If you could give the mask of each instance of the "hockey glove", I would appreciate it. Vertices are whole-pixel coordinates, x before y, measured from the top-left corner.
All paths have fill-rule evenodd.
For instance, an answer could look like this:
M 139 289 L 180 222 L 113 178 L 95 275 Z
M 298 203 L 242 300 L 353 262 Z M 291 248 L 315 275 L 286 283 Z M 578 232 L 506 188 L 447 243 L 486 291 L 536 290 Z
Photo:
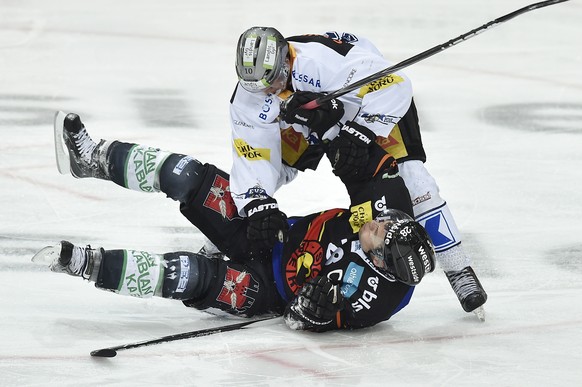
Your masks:
M 301 289 L 298 294 L 287 307 L 285 313 L 285 321 L 289 328 L 315 331 L 319 332 L 339 328 L 336 317 L 339 312 L 344 309 L 344 299 L 340 291 L 340 287 L 339 283 L 332 282 L 327 276 L 318 276 L 308 281 Z
M 330 144 L 328 152 L 328 156 L 333 167 L 333 173 L 341 178 L 353 178 L 359 175 L 369 162 L 370 154 L 370 150 L 375 141 L 376 135 L 369 129 L 354 122 L 348 121 L 341 129 L 339 134 Z
M 268 197 L 263 199 L 257 199 L 252 201 L 244 207 L 248 218 L 247 236 L 254 250 L 262 250 L 271 249 L 277 241 L 284 242 L 287 240 L 287 233 L 288 229 L 287 218 L 285 214 L 279 210 L 278 205 L 275 199 Z
M 305 125 L 317 134 L 321 138 L 325 132 L 333 126 L 340 120 L 344 113 L 343 103 L 339 100 L 335 99 L 322 103 L 322 105 L 314 109 L 302 109 L 301 106 L 324 95 L 323 93 L 317 93 L 305 91 L 298 91 L 282 103 L 281 110 L 281 118 L 288 123 Z

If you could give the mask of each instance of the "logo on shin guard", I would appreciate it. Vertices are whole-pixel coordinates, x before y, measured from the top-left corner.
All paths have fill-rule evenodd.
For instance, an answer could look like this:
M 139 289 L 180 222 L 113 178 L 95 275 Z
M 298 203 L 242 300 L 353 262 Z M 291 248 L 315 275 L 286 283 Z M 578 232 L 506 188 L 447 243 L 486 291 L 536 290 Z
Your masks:
M 417 219 L 417 222 L 423 226 L 429 235 L 437 252 L 441 251 L 454 246 L 460 243 L 460 239 L 455 224 L 450 222 L 447 216 L 446 217 L 448 211 L 444 211 L 441 209 Z
M 250 296 L 254 293 L 256 294 L 259 290 L 259 284 L 250 273 L 243 271 L 241 272 L 229 267 L 226 272 L 223 286 L 216 300 L 229 305 L 234 310 L 239 313 L 243 313 L 253 306 L 255 298 Z
M 215 177 L 211 187 L 203 204 L 206 207 L 222 215 L 224 219 L 231 220 L 238 217 L 238 213 L 230 192 L 229 181 L 219 175 L 215 175 Z

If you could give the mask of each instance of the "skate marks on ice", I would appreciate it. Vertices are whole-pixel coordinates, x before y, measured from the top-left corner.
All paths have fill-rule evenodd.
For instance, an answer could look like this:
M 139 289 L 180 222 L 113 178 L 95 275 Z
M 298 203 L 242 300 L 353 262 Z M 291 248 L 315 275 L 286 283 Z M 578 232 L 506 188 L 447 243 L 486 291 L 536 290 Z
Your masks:
M 549 250 L 545 256 L 545 261 L 553 264 L 569 273 L 573 273 L 582 274 L 582 244 L 578 245 L 573 245 L 555 249 Z
M 486 122 L 499 126 L 534 132 L 582 134 L 582 104 L 561 102 L 552 103 L 544 102 L 538 103 L 522 103 L 498 105 L 485 108 L 480 113 L 480 117 Z
M 128 105 L 134 107 L 141 126 L 149 128 L 183 128 L 194 129 L 199 128 L 193 113 L 196 111 L 192 105 L 189 90 L 181 89 L 149 88 L 151 89 L 128 89 L 123 91 Z M 50 121 L 50 117 L 55 115 L 55 111 L 72 104 L 86 106 L 81 96 L 66 96 L 23 94 L 0 94 L 0 128 L 5 127 L 9 128 L 20 126 L 31 127 L 38 126 L 44 129 Z M 86 112 L 83 107 L 83 118 L 90 123 L 94 118 L 90 111 Z
M 183 90 L 175 89 L 133 89 L 129 91 L 131 98 L 139 113 L 142 122 L 148 127 L 170 127 L 194 129 L 198 127 L 192 114 L 193 108 L 189 102 L 189 98 Z

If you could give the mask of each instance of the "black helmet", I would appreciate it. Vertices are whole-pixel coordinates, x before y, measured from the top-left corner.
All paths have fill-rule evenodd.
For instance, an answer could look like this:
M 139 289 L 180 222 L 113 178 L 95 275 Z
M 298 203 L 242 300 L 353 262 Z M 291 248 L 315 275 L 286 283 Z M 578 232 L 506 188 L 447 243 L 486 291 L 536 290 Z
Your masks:
M 265 90 L 271 86 L 274 82 L 282 78 L 287 79 L 290 70 L 286 60 L 289 51 L 287 42 L 281 33 L 273 27 L 252 27 L 244 32 L 240 37 L 237 45 L 236 60 L 236 70 L 241 86 L 245 89 L 251 92 L 256 92 Z
M 435 268 L 435 254 L 433 245 L 427 232 L 421 225 L 404 212 L 388 208 L 378 215 L 375 220 L 382 223 L 386 232 L 384 243 L 369 252 L 386 264 L 385 270 L 392 275 L 399 281 L 409 285 L 418 285 L 425 274 L 432 272 Z

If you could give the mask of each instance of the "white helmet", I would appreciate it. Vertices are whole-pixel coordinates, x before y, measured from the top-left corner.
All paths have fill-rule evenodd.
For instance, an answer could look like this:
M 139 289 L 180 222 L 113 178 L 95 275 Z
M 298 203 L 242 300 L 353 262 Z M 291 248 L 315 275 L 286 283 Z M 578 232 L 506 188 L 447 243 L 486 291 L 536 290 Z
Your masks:
M 248 91 L 253 92 L 264 91 L 277 81 L 282 80 L 286 80 L 289 75 L 289 65 L 286 60 L 288 53 L 288 43 L 279 31 L 271 27 L 252 27 L 244 32 L 240 37 L 237 45 L 236 62 L 236 70 L 241 86 Z

